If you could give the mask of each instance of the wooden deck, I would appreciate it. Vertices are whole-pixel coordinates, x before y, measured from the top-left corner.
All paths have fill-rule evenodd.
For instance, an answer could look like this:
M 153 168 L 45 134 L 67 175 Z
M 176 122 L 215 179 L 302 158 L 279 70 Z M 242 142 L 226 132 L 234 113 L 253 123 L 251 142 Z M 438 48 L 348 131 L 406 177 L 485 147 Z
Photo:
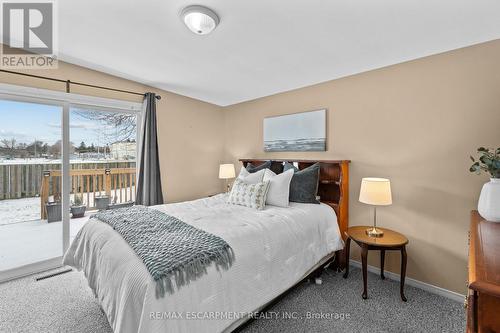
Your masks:
M 14 199 L 39 196 L 42 183 L 43 173 L 48 170 L 59 170 L 62 162 L 55 160 L 26 160 L 21 162 L 17 161 L 3 161 L 0 165 L 0 200 L 10 199 Z M 136 161 L 128 161 L 106 160 L 98 161 L 70 160 L 70 166 L 72 170 L 99 169 L 110 169 L 135 168 Z
M 107 168 L 105 169 L 92 169 L 70 170 L 71 184 L 71 193 L 73 196 L 79 196 L 87 207 L 87 209 L 96 209 L 96 202 L 95 198 L 105 195 L 109 197 L 111 203 L 122 203 L 135 201 L 136 183 L 136 168 Z M 45 170 L 43 175 L 40 193 L 40 219 L 47 219 L 47 212 L 45 204 L 49 201 L 49 197 L 56 201 L 60 200 L 61 194 L 61 176 L 62 172 L 59 170 Z

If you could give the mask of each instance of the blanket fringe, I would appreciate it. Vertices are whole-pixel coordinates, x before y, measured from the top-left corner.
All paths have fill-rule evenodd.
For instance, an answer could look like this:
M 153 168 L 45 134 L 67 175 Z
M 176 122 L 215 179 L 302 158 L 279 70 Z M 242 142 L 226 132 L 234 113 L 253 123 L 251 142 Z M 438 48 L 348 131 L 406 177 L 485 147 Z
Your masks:
M 233 264 L 235 256 L 232 249 L 223 239 L 187 224 L 175 217 L 151 208 L 138 205 L 132 207 L 102 211 L 92 216 L 109 225 L 116 230 L 135 252 L 143 262 L 156 283 L 155 293 L 157 298 L 163 297 L 167 293 L 173 293 L 175 288 L 179 288 L 207 273 L 207 267 L 214 263 L 218 271 L 222 269 L 227 270 Z
M 214 262 L 217 270 L 220 271 L 220 269 L 227 270 L 231 267 L 234 262 L 235 258 L 234 252 L 231 247 L 228 245 L 223 248 L 218 249 L 213 252 L 204 254 L 201 256 L 192 260 L 188 263 L 168 273 L 161 276 L 156 279 L 156 288 L 155 292 L 157 298 L 163 297 L 167 293 L 172 294 L 174 291 L 174 280 L 177 289 L 190 283 L 205 274 L 207 274 L 207 266 L 212 262 Z

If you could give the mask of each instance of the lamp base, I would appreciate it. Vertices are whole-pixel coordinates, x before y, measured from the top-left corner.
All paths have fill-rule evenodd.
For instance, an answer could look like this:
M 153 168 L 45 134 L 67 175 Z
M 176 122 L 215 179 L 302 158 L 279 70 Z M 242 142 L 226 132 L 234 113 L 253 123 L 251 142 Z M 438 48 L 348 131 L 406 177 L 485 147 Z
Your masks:
M 384 232 L 382 230 L 378 229 L 375 227 L 367 229 L 366 230 L 366 234 L 370 237 L 378 238 L 383 237 Z

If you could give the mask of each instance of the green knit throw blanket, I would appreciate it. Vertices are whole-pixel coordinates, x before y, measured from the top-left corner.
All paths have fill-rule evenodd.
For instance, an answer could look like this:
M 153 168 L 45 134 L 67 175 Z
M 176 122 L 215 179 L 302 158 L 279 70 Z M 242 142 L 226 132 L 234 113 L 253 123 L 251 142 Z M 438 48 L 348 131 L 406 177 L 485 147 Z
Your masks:
M 191 226 L 174 217 L 157 210 L 138 205 L 136 206 L 98 212 L 93 216 L 110 226 L 119 233 L 140 258 L 156 283 L 156 298 L 163 297 L 165 292 L 174 293 L 173 280 L 178 288 L 179 288 L 207 273 L 207 268 L 214 262 L 218 270 L 223 269 L 228 271 L 235 259 L 233 250 L 222 238 Z

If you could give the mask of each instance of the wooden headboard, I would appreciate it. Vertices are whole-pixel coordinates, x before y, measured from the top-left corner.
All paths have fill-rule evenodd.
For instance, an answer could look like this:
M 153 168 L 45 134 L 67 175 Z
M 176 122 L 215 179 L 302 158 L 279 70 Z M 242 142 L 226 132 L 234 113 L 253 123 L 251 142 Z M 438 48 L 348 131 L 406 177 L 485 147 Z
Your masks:
M 318 194 L 321 202 L 330 206 L 335 210 L 340 231 L 343 239 L 345 238 L 345 231 L 347 231 L 348 225 L 349 186 L 349 160 L 301 160 L 279 159 L 272 159 L 271 169 L 276 173 L 281 173 L 283 170 L 283 165 L 285 161 L 297 164 L 300 170 L 308 167 L 316 163 L 320 163 L 320 174 L 318 190 Z M 255 166 L 259 165 L 270 160 L 262 159 L 240 159 L 244 167 L 249 163 Z

